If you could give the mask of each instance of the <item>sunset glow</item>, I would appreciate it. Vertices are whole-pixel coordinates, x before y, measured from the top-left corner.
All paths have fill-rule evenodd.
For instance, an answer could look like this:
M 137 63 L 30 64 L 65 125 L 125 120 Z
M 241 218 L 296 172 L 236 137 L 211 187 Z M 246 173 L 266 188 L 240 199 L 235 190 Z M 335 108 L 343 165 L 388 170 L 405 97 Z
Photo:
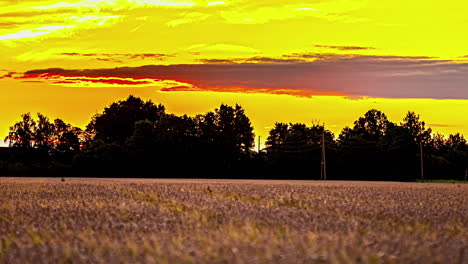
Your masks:
M 242 105 L 251 119 L 256 134 L 264 139 L 275 122 L 321 122 L 336 134 L 373 107 L 386 113 L 391 121 L 400 122 L 408 110 L 415 111 L 435 132 L 468 134 L 468 38 L 465 33 L 468 23 L 466 16 L 468 2 L 456 0 L 439 1 L 365 0 L 295 0 L 291 1 L 203 0 L 80 0 L 58 1 L 48 0 L 0 1 L 0 88 L 3 92 L 0 101 L 0 136 L 5 137 L 9 127 L 25 112 L 40 112 L 52 118 L 59 117 L 83 128 L 93 115 L 113 101 L 124 99 L 130 94 L 164 104 L 170 113 L 193 115 L 211 110 L 223 103 Z

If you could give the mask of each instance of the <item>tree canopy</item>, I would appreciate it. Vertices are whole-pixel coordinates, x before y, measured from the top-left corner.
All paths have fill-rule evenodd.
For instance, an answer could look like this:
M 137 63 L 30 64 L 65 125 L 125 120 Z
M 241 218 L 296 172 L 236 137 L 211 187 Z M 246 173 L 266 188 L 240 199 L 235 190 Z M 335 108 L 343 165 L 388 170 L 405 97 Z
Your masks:
M 22 115 L 20 120 L 12 126 L 6 139 L 12 150 L 9 155 L 0 157 L 2 166 L 1 173 L 60 173 L 64 171 L 84 176 L 166 177 L 233 177 L 318 179 L 324 150 L 327 161 L 328 179 L 387 180 L 413 180 L 420 177 L 420 159 L 424 159 L 425 178 L 463 178 L 468 167 L 468 143 L 460 133 L 445 136 L 433 133 L 415 112 L 409 111 L 399 124 L 391 122 L 384 113 L 376 109 L 369 110 L 356 120 L 351 127 L 345 127 L 337 137 L 323 124 L 313 123 L 275 123 L 265 142 L 265 148 L 259 152 L 254 151 L 254 134 L 252 124 L 243 107 L 239 105 L 231 106 L 223 104 L 211 111 L 191 117 L 186 115 L 180 116 L 166 113 L 163 105 L 131 96 L 124 100 L 114 102 L 92 118 L 85 131 L 71 125 L 60 119 L 51 120 L 39 112 L 36 118 L 29 113 Z M 421 158 L 421 146 L 425 154 Z

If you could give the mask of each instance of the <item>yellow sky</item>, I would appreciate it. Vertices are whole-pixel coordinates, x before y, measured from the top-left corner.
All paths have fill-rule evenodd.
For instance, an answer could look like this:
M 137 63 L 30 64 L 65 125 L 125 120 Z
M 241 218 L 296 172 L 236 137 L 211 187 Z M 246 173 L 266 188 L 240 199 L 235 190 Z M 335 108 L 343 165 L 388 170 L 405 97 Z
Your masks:
M 364 0 L 314 0 L 268 1 L 228 0 L 222 1 L 174 0 L 75 0 L 63 1 L 41 0 L 27 1 L 0 0 L 0 77 L 0 87 L 2 94 L 0 101 L 0 135 L 6 135 L 9 126 L 24 112 L 42 112 L 52 117 L 61 117 L 67 121 L 83 127 L 93 115 L 111 102 L 133 94 L 165 104 L 169 112 L 194 114 L 208 111 L 222 103 L 239 103 L 245 107 L 257 133 L 264 138 L 275 121 L 309 123 L 313 120 L 324 122 L 334 133 L 339 133 L 343 126 L 351 124 L 368 109 L 377 108 L 385 112 L 392 121 L 399 122 L 407 110 L 415 110 L 436 131 L 444 133 L 461 132 L 468 135 L 467 100 L 468 80 L 463 79 L 468 52 L 467 19 L 468 2 L 451 0 L 442 1 Z M 275 69 L 268 68 L 258 80 L 244 72 L 233 77 L 224 72 L 218 77 L 225 82 L 215 88 L 210 88 L 217 76 L 211 72 L 182 78 L 187 85 L 204 84 L 203 88 L 194 92 L 183 91 L 161 92 L 161 82 L 122 87 L 99 84 L 85 87 L 79 84 L 54 84 L 50 80 L 11 78 L 8 73 L 20 74 L 29 70 L 51 68 L 78 69 L 95 69 L 149 65 L 199 64 L 219 59 L 231 65 L 251 59 L 258 58 L 254 63 L 270 64 L 281 63 L 293 71 L 305 63 L 326 62 L 303 69 L 291 81 L 294 87 L 279 87 L 287 81 L 287 74 L 279 79 Z M 311 89 L 321 96 L 306 97 L 260 93 L 226 92 L 233 86 L 241 86 L 254 81 L 253 87 L 269 90 L 280 89 Z M 374 72 L 374 63 L 382 63 L 381 56 L 392 56 L 391 60 L 379 65 Z M 411 64 L 402 66 L 399 57 L 412 57 Z M 351 56 L 362 60 L 341 61 L 341 56 Z M 438 61 L 430 65 L 417 66 L 426 60 Z M 348 75 L 354 68 L 357 72 L 349 79 Z M 322 96 L 327 93 L 345 96 Z M 267 82 L 269 75 L 275 84 Z M 380 57 L 369 63 L 369 58 Z M 308 80 L 309 75 L 319 76 Z M 247 68 L 254 73 L 256 68 Z M 335 70 L 341 75 L 332 75 Z

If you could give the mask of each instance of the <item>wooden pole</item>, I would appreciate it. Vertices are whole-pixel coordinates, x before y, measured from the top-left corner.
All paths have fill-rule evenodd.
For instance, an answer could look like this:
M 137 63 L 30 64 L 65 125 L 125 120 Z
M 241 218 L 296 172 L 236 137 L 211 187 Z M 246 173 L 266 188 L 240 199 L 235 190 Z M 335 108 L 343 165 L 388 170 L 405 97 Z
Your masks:
M 325 135 L 323 132 L 322 136 L 323 144 L 323 162 L 324 170 L 323 168 L 324 172 L 324 180 L 327 180 L 327 175 L 326 158 L 326 152 L 325 139 Z
M 260 146 L 261 138 L 262 137 L 258 136 L 258 153 L 260 153 Z
M 321 156 L 320 171 L 320 180 L 323 180 L 323 167 L 324 161 L 323 157 L 324 159 L 323 152 L 323 136 L 321 142 L 322 147 L 321 152 Z
M 320 180 L 325 180 L 327 179 L 326 162 L 326 154 L 325 141 L 325 137 L 323 132 L 322 137 L 322 141 L 321 162 L 321 167 Z
M 423 145 L 421 140 L 420 142 L 420 160 L 421 166 L 420 164 L 421 168 L 421 177 L 423 183 L 424 181 L 424 166 L 423 149 Z

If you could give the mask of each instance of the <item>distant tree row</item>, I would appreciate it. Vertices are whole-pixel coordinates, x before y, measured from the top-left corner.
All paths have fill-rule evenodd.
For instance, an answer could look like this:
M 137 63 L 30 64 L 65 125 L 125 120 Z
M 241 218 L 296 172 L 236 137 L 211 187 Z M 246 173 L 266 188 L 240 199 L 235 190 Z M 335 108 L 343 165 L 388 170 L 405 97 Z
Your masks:
M 354 127 L 345 127 L 337 137 L 322 124 L 276 123 L 265 143 L 266 148 L 259 152 L 253 151 L 254 141 L 253 127 L 243 108 L 239 105 L 231 106 L 223 104 L 213 111 L 193 117 L 168 114 L 163 106 L 130 95 L 126 100 L 115 102 L 93 117 L 84 131 L 59 119 L 52 122 L 42 114 L 38 114 L 36 119 L 29 113 L 22 115 L 22 120 L 10 127 L 9 136 L 4 140 L 10 144 L 8 155 L 0 155 L 0 172 L 4 174 L 28 175 L 142 177 L 191 177 L 246 178 L 315 179 L 320 178 L 320 171 L 323 143 L 327 159 L 328 179 L 385 180 L 411 181 L 420 177 L 421 146 L 423 150 L 424 169 L 426 178 L 439 179 L 463 179 L 468 167 L 468 144 L 462 135 L 456 134 L 445 137 L 439 134 L 434 134 L 414 112 L 409 112 L 400 124 L 390 122 L 385 114 L 375 109 L 370 110 L 354 122 Z

